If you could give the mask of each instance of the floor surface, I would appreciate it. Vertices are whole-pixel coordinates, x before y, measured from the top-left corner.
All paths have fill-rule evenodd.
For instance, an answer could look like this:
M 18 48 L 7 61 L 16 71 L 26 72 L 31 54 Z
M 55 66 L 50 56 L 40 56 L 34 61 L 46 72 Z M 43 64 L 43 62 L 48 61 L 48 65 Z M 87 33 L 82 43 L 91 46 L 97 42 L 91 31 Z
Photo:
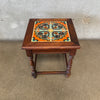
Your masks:
M 0 100 L 100 100 L 100 40 L 80 40 L 81 49 L 77 51 L 77 53 L 73 61 L 72 70 L 72 75 L 68 78 L 67 79 L 65 75 L 39 75 L 35 80 L 31 75 L 31 70 L 28 57 L 26 57 L 25 51 L 21 49 L 22 42 L 16 42 L 10 41 L 0 42 Z M 64 55 L 60 54 L 53 54 L 43 55 L 43 54 L 38 56 L 37 63 L 37 70 L 65 70 L 65 62 Z

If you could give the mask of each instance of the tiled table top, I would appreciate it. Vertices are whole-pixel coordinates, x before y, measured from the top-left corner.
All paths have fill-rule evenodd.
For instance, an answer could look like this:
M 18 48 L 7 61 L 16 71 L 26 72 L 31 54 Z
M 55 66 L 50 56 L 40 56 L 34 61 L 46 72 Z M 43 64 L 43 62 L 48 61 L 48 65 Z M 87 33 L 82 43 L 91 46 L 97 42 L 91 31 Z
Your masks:
M 80 47 L 75 29 L 73 24 L 72 19 L 68 18 L 43 18 L 39 19 L 30 19 L 28 24 L 26 32 L 23 43 L 22 48 L 28 50 L 33 50 L 31 51 L 36 53 L 40 52 L 42 53 L 51 52 L 65 52 L 66 50 L 73 49 L 79 49 Z
M 70 34 L 68 28 L 67 21 L 35 21 L 34 24 L 33 31 L 32 35 L 31 42 L 71 42 Z

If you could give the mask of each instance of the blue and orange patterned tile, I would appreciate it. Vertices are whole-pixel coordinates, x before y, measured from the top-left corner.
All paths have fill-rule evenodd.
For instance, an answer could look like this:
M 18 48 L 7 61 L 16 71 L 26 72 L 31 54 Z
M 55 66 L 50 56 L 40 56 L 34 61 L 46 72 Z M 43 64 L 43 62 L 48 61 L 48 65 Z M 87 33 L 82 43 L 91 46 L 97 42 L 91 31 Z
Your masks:
M 35 21 L 33 31 L 31 42 L 70 42 L 71 41 L 70 36 L 68 29 L 67 22 L 65 21 Z

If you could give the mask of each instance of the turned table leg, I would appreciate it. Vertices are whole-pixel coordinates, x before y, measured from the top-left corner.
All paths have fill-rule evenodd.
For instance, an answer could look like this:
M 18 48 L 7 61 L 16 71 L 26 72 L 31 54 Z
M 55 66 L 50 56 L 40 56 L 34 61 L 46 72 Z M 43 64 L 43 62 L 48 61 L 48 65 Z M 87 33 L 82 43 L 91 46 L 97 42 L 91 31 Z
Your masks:
M 67 65 L 66 63 L 67 67 L 66 72 L 67 77 L 69 77 L 71 74 L 71 68 L 73 59 L 76 53 L 76 50 L 71 50 L 69 54 L 68 61 Z
M 30 59 L 30 63 L 32 70 L 32 75 L 35 79 L 37 77 L 37 73 L 35 64 L 33 60 L 33 56 L 31 56 Z
M 33 56 L 32 51 L 27 50 L 26 53 L 27 55 L 30 59 L 30 63 L 32 70 L 32 75 L 35 79 L 37 76 L 36 65 L 36 61 L 37 55 L 35 55 L 35 63 L 33 60 Z

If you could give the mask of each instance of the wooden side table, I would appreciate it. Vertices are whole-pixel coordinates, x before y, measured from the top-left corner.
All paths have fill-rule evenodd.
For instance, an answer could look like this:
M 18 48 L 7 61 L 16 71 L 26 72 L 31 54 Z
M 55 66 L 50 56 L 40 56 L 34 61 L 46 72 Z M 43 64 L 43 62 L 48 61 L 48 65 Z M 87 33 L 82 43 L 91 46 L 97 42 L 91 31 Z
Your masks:
M 30 19 L 29 22 L 26 33 L 25 37 L 23 42 L 22 49 L 25 49 L 26 53 L 26 54 L 30 59 L 30 63 L 32 67 L 32 75 L 35 79 L 38 74 L 65 74 L 66 76 L 70 76 L 71 72 L 72 61 L 76 53 L 76 50 L 80 48 L 80 47 L 76 33 L 74 27 L 72 20 L 73 19 L 68 19 L 62 18 L 64 19 Z M 50 53 L 61 53 L 65 55 L 66 63 L 66 71 L 42 71 L 38 72 L 36 69 L 36 63 L 37 55 L 40 54 L 48 54 Z M 69 53 L 68 61 L 67 59 L 66 53 Z M 33 54 L 35 54 L 35 61 L 33 61 Z

